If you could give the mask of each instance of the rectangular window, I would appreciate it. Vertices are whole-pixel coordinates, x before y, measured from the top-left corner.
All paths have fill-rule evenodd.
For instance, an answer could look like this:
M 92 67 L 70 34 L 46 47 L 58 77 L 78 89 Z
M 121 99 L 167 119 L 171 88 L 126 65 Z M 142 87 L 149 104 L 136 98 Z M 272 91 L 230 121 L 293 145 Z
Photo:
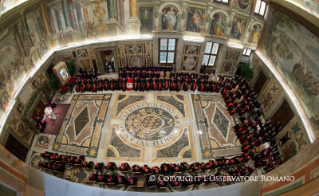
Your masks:
M 256 3 L 255 9 L 254 12 L 259 15 L 262 16 L 266 15 L 265 14 L 266 9 L 267 5 L 267 4 L 266 2 L 261 0 L 257 0 Z
M 162 64 L 173 64 L 175 63 L 175 59 L 176 49 L 177 39 L 173 39 L 161 38 L 159 40 L 160 45 L 159 56 L 159 63 Z
M 229 1 L 230 0 L 214 0 L 217 2 L 227 3 L 228 5 Z
M 244 49 L 243 54 L 245 56 L 250 56 L 251 54 L 251 49 Z
M 209 66 L 215 66 L 217 56 L 219 51 L 220 45 L 218 43 L 208 42 L 206 44 L 205 53 L 204 51 L 203 61 L 202 63 Z

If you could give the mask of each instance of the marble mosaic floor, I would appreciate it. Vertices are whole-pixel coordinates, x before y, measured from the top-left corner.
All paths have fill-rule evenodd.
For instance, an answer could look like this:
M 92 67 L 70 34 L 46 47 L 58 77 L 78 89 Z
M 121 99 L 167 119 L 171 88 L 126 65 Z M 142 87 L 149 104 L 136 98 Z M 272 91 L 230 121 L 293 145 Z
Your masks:
M 240 145 L 233 131 L 234 121 L 227 111 L 220 94 L 216 93 L 204 93 L 182 92 L 178 93 L 162 92 L 139 93 L 133 92 L 108 92 L 93 94 L 85 93 L 66 96 L 63 102 L 71 105 L 58 136 L 42 135 L 37 136 L 28 158 L 29 163 L 32 152 L 55 151 L 59 153 L 82 155 L 95 162 L 106 162 L 111 160 L 119 164 L 125 162 L 141 164 L 157 165 L 163 162 L 199 162 L 221 157 L 232 157 L 241 153 Z

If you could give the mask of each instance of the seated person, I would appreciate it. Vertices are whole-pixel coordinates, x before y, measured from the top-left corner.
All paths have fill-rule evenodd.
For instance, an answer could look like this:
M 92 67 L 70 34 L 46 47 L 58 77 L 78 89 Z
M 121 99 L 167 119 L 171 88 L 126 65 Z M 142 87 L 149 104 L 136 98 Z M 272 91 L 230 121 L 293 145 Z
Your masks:
M 182 172 L 182 169 L 180 165 L 174 164 L 170 164 L 170 168 L 173 173 L 178 172 Z
M 170 173 L 170 168 L 169 164 L 164 163 L 162 164 L 161 165 L 161 174 L 164 175 L 169 175 Z
M 98 181 L 98 175 L 96 172 L 95 174 L 93 173 L 89 176 L 89 180 L 92 181 Z
M 124 176 L 117 176 L 118 182 L 118 184 L 122 184 L 125 185 L 129 182 L 128 181 Z
M 65 161 L 70 164 L 74 164 L 76 159 L 79 158 L 75 156 L 71 156 Z
M 165 181 L 157 181 L 157 184 L 158 188 L 167 187 L 167 182 Z
M 146 176 L 146 183 L 145 181 L 146 187 L 151 188 L 155 188 L 156 182 L 157 181 L 154 181 L 150 180 L 150 175 Z
M 155 175 L 160 174 L 160 170 L 159 167 L 155 166 L 153 166 L 152 169 L 152 173 Z
M 147 174 L 151 174 L 152 173 L 150 168 L 146 165 L 145 165 L 140 168 L 142 168 L 142 172 L 144 175 Z
M 137 173 L 142 172 L 142 168 L 141 167 L 137 165 L 133 165 L 132 167 L 132 171 L 133 173 Z
M 46 153 L 40 153 L 40 156 L 45 159 L 50 159 L 52 153 L 44 152 Z
M 181 165 L 183 171 L 186 171 L 191 169 L 191 166 L 186 163 L 187 162 L 182 162 Z
M 81 164 L 84 160 L 84 156 L 82 156 L 84 155 L 80 156 L 76 159 L 75 158 L 74 164 Z
M 194 177 L 194 181 L 197 186 L 202 185 L 204 181 L 204 178 L 201 176 L 192 176 Z
M 97 182 L 101 182 L 106 183 L 107 178 L 108 180 L 108 175 L 106 175 L 100 174 L 102 175 L 98 175 L 97 180 Z
M 107 181 L 108 184 L 117 184 L 118 183 L 117 178 L 117 176 L 115 175 L 109 175 Z
M 102 171 L 104 166 L 104 163 L 102 162 L 101 163 L 97 163 L 95 164 L 95 168 L 93 169 L 98 170 Z
M 194 183 L 193 179 L 189 178 L 191 179 L 186 178 L 186 180 L 182 182 L 182 186 L 185 187 L 193 186 L 195 182 Z
M 61 155 L 61 160 L 62 162 L 66 162 L 69 157 L 65 155 Z
M 120 171 L 122 171 L 123 173 L 123 171 L 127 172 L 128 171 L 130 167 L 128 163 L 122 163 L 120 167 Z
M 197 162 L 192 164 L 191 165 L 192 171 L 195 172 L 199 172 L 201 169 L 201 165 Z
M 50 105 L 52 109 L 56 107 L 56 102 L 52 101 L 54 100 L 49 100 L 48 103 Z
M 206 165 L 203 161 L 202 163 L 200 163 L 202 171 L 209 170 L 211 169 L 212 165 L 211 166 L 210 162 L 206 163 Z
M 52 153 L 50 159 L 50 161 L 55 161 L 57 156 L 59 155 L 56 153 Z
M 116 167 L 116 164 L 113 162 L 108 162 L 108 163 L 105 167 L 106 170 L 110 171 L 114 171 Z
M 91 161 L 89 162 L 82 162 L 81 164 L 83 168 L 88 169 L 93 169 L 93 162 Z
M 52 165 L 53 170 L 54 170 L 58 172 L 64 172 L 65 168 L 65 166 L 63 165 Z
M 128 179 L 129 185 L 137 185 L 137 178 L 135 177 L 131 177 Z
M 173 188 L 176 187 L 180 186 L 180 182 L 177 181 L 173 178 L 171 178 L 169 182 L 170 184 Z

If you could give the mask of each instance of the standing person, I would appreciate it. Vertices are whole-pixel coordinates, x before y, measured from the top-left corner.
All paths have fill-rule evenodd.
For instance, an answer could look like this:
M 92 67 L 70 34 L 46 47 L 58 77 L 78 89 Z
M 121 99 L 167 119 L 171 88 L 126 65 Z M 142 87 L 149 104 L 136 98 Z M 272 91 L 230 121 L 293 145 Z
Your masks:
M 104 72 L 109 73 L 109 63 L 106 59 L 105 70 L 106 71 Z
M 92 70 L 92 78 L 96 79 L 97 81 L 97 70 L 94 68 L 92 68 L 91 72 Z
M 82 77 L 83 77 L 84 72 L 82 68 L 80 67 L 78 67 L 78 70 Z
M 200 69 L 200 73 L 204 73 L 204 72 L 206 68 L 206 66 L 204 62 Z
M 68 89 L 71 93 L 72 94 L 73 93 L 73 89 L 71 84 L 68 82 L 66 82 L 67 87 Z

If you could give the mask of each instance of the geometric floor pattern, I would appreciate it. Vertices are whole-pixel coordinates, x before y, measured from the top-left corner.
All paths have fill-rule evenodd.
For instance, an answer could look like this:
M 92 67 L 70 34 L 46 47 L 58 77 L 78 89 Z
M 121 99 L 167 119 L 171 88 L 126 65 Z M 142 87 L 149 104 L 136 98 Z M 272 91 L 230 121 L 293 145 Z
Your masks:
M 90 157 L 96 158 L 97 156 L 98 148 L 104 120 L 106 115 L 109 104 L 110 99 L 112 95 L 110 94 L 101 94 L 99 95 L 74 95 L 72 99 L 70 108 L 67 114 L 62 126 L 62 130 L 56 138 L 55 142 L 53 146 L 53 150 L 61 152 L 66 152 L 74 154 L 83 155 Z
M 104 159 L 116 161 L 158 162 L 165 162 L 195 161 L 192 132 L 190 125 L 190 121 L 187 103 L 185 94 L 148 93 L 119 93 L 116 98 L 112 113 L 111 121 L 109 128 L 105 146 Z

